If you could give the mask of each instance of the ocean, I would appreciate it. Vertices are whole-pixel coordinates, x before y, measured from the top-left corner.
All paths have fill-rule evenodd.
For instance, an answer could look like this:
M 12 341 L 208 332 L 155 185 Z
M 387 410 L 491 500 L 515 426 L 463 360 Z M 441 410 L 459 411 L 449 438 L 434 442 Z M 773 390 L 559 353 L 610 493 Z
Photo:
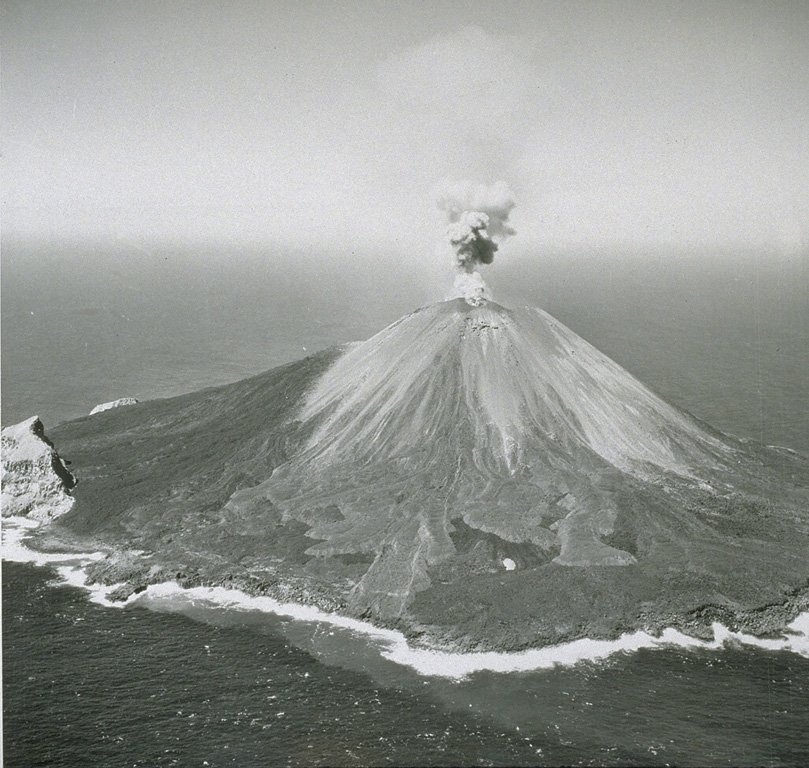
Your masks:
M 730 642 L 719 648 L 649 648 L 612 654 L 606 659 L 507 673 L 480 670 L 461 678 L 426 676 L 390 657 L 381 641 L 321 622 L 232 607 L 177 594 L 111 609 L 89 599 L 87 591 L 65 583 L 53 566 L 3 562 L 3 666 L 4 764 L 8 766 L 547 765 L 809 765 L 809 657 Z M 3 252 L 2 315 L 2 421 L 5 426 L 38 412 L 47 427 L 87 413 L 96 404 L 127 395 L 148 400 L 233 381 L 334 344 L 366 337 L 420 304 L 442 299 L 443 284 L 386 258 L 364 271 L 345 258 L 208 252 L 22 248 Z M 806 258 L 756 254 L 635 255 L 597 254 L 504 258 L 486 274 L 496 300 L 507 306 L 540 305 L 671 401 L 726 432 L 809 452 L 809 285 Z

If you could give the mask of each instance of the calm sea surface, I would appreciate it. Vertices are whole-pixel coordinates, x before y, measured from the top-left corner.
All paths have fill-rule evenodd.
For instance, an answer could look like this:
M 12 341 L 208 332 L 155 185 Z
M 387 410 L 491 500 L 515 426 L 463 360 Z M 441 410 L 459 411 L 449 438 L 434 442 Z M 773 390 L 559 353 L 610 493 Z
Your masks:
M 3 563 L 3 639 L 4 765 L 10 766 L 541 765 L 809 765 L 809 658 L 745 648 L 716 651 L 654 650 L 614 656 L 609 661 L 519 674 L 478 673 L 461 682 L 425 677 L 385 659 L 365 642 L 281 617 L 185 603 L 110 609 L 91 603 L 78 588 L 59 586 L 53 570 Z M 418 305 L 443 298 L 440 288 L 417 277 L 347 269 L 336 260 L 331 268 L 302 267 L 294 261 L 208 254 L 195 265 L 182 253 L 44 252 L 5 249 L 2 261 L 2 421 L 5 426 L 38 412 L 47 426 L 85 414 L 97 403 L 123 396 L 151 399 L 232 381 L 342 341 L 365 338 Z M 487 276 L 500 303 L 541 306 L 615 359 L 668 399 L 725 431 L 809 452 L 809 288 L 806 261 L 748 255 L 736 258 L 554 259 L 496 267 Z

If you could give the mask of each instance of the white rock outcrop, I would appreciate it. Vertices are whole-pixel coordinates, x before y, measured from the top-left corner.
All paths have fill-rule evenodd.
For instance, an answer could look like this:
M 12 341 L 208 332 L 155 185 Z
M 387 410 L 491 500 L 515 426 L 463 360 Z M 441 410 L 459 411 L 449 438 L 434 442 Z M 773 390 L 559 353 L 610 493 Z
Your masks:
M 95 406 L 91 411 L 89 415 L 93 415 L 104 411 L 123 406 L 138 404 L 139 401 L 135 398 L 127 397 L 126 398 L 122 398 Z
M 0 501 L 3 516 L 25 516 L 42 521 L 47 521 L 68 512 L 75 502 L 70 493 L 77 481 L 45 435 L 43 425 L 37 415 L 17 424 L 4 428 L 0 439 L 2 450 L 2 495 Z

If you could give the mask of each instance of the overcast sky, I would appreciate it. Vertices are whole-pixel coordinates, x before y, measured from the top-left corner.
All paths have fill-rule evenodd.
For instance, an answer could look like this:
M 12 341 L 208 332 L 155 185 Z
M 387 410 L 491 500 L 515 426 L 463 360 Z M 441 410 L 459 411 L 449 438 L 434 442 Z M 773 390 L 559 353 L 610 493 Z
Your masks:
M 510 219 L 518 233 L 509 248 L 765 248 L 793 254 L 809 246 L 809 3 L 727 2 L 326 2 L 124 0 L 104 2 L 4 0 L 2 31 L 3 231 L 11 239 L 249 243 L 339 251 L 430 252 L 444 225 L 432 192 L 443 180 L 506 181 L 517 203 Z

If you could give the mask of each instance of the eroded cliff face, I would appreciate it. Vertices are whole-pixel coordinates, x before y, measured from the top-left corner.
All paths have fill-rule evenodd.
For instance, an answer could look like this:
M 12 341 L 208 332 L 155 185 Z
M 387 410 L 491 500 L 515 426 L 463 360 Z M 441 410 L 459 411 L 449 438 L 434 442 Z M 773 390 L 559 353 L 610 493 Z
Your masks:
M 64 514 L 75 504 L 71 492 L 77 481 L 45 435 L 43 423 L 35 416 L 25 421 L 3 429 L 1 441 L 2 453 L 2 516 L 25 516 L 47 522 Z
M 324 352 L 238 383 L 170 399 L 114 409 L 58 426 L 52 437 L 80 481 L 75 490 L 76 506 L 49 527 L 51 539 L 146 552 L 143 563 L 114 562 L 115 581 L 130 581 L 133 591 L 151 579 L 175 578 L 186 584 L 222 583 L 319 605 L 463 647 L 515 648 L 675 623 L 694 630 L 714 608 L 737 617 L 790 601 L 807 586 L 809 539 L 809 461 L 791 452 L 744 443 L 720 434 L 659 398 L 626 371 L 548 315 L 537 310 L 510 311 L 490 302 L 476 307 L 456 299 L 414 311 L 367 341 Z

